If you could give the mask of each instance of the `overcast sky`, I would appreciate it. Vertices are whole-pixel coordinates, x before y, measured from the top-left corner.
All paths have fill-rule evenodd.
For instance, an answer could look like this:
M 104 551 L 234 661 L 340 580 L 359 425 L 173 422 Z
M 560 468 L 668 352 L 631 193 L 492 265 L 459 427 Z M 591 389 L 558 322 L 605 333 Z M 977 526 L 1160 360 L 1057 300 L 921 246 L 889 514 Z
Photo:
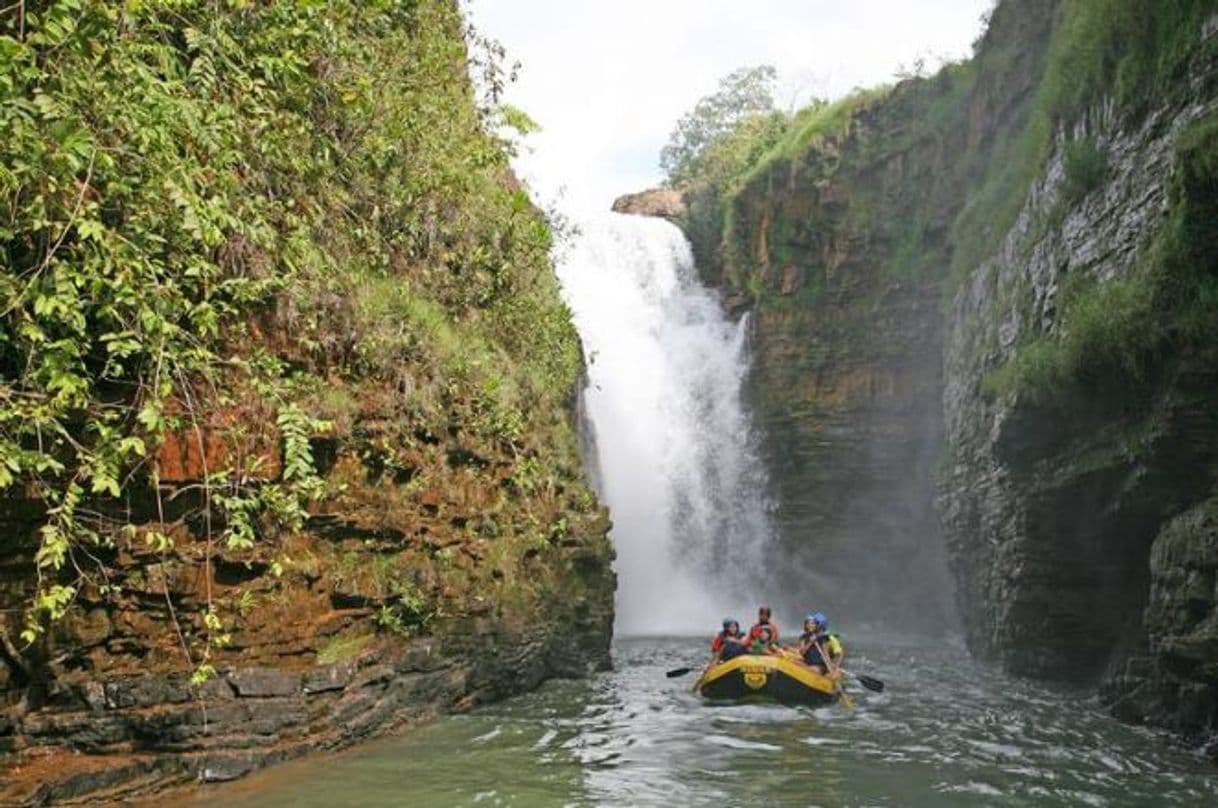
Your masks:
M 713 92 L 720 78 L 740 66 L 772 63 L 780 72 L 779 104 L 785 108 L 814 96 L 839 97 L 855 87 L 888 83 L 896 70 L 922 56 L 930 60 L 967 55 L 981 28 L 980 19 L 993 0 L 465 0 L 473 24 L 508 47 L 509 59 L 522 63 L 520 78 L 506 99 L 526 110 L 543 128 L 529 139 L 531 152 L 518 161 L 518 168 L 545 201 L 563 192 L 562 208 L 574 211 L 589 207 L 605 209 L 618 194 L 653 186 L 659 182 L 658 156 L 677 118 L 703 96 Z

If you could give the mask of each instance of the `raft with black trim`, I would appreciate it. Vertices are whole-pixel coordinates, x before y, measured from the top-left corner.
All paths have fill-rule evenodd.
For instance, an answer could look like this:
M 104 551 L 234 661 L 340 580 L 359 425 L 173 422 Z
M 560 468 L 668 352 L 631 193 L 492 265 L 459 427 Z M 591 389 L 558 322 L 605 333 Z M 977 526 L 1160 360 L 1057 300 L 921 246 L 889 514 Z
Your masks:
M 830 676 L 820 674 L 792 658 L 768 655 L 750 655 L 746 654 L 715 665 L 702 674 L 693 689 L 709 700 L 771 699 L 784 704 L 819 706 L 835 703 L 841 697 L 840 672 Z

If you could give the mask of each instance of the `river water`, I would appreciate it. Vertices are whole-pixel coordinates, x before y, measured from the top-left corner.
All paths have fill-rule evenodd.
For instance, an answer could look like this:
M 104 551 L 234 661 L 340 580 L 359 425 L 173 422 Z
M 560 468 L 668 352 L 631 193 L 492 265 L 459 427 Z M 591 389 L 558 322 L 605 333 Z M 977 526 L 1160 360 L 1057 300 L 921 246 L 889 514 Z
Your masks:
M 702 644 L 692 640 L 625 639 L 614 645 L 615 670 L 583 681 L 554 681 L 535 693 L 441 720 L 401 737 L 372 742 L 343 754 L 290 763 L 233 785 L 207 791 L 198 805 L 222 803 L 236 808 L 370 806 L 846 806 L 1139 806 L 1218 805 L 1218 771 L 1195 754 L 1172 746 L 1163 736 L 1116 722 L 1080 693 L 1011 679 L 973 661 L 958 647 L 938 645 L 866 644 L 850 648 L 852 668 L 882 678 L 888 687 L 878 696 L 855 686 L 853 710 L 840 705 L 813 710 L 761 704 L 720 706 L 706 704 L 688 691 L 693 675 L 669 681 L 663 672 L 702 660 Z

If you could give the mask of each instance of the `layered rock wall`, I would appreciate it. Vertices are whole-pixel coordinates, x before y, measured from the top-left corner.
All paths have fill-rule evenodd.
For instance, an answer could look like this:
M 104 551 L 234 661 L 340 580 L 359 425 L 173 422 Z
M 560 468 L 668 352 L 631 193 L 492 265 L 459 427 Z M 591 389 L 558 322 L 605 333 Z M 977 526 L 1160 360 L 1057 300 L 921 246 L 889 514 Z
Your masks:
M 1062 131 L 1025 207 L 997 255 L 972 272 L 951 309 L 946 355 L 945 411 L 948 437 L 941 503 L 962 610 L 973 649 L 1019 673 L 1070 680 L 1104 681 L 1103 694 L 1121 716 L 1163 724 L 1201 738 L 1218 728 L 1214 599 L 1207 535 L 1209 505 L 1218 477 L 1218 357 L 1213 348 L 1213 322 L 1203 341 L 1154 344 L 1141 335 L 1135 349 L 1155 352 L 1136 373 L 1115 362 L 1102 342 L 1085 357 L 1082 376 L 1051 388 L 998 393 L 986 388 L 996 369 L 1018 359 L 1032 338 L 1084 327 L 1061 315 L 1078 288 L 1135 290 L 1152 282 L 1155 270 L 1174 222 L 1197 216 L 1214 221 L 1212 177 L 1190 182 L 1197 172 L 1178 145 L 1218 109 L 1218 87 L 1207 28 L 1195 31 L 1198 53 L 1180 87 L 1152 113 L 1133 124 L 1111 104 L 1095 106 L 1086 117 Z M 1104 179 L 1080 199 L 1062 203 L 1072 142 L 1091 142 L 1105 157 Z M 1127 313 L 1114 304 L 1100 318 L 1114 336 L 1129 325 Z M 1137 323 L 1139 335 L 1176 326 L 1163 321 Z M 1186 274 L 1213 272 L 1190 256 Z M 1172 313 L 1151 311 L 1138 318 L 1170 318 Z M 1178 274 L 1168 283 L 1188 282 Z
M 746 297 L 754 318 L 755 354 L 751 396 L 765 438 L 787 575 L 781 586 L 863 625 L 943 631 L 955 625 L 934 498 L 933 477 L 942 442 L 943 283 L 951 260 L 950 231 L 974 173 L 981 169 L 1000 129 L 1020 127 L 1040 64 L 1054 4 L 1048 1 L 998 13 L 991 36 L 1022 47 L 1002 75 L 978 75 L 975 67 L 956 66 L 930 79 L 907 81 L 890 91 L 847 100 L 824 117 L 848 121 L 837 131 L 799 133 L 800 118 L 792 124 L 805 146 L 780 152 L 750 174 L 747 184 L 732 199 L 721 246 L 701 245 L 698 254 L 722 256 L 721 277 L 731 301 Z
M 553 676 L 580 676 L 608 666 L 614 583 L 605 514 L 558 500 L 528 505 L 538 517 L 553 507 L 569 526 L 561 537 L 542 539 L 518 556 L 515 538 L 490 532 L 512 530 L 508 488 L 517 484 L 508 460 L 458 430 L 452 444 L 437 443 L 417 456 L 414 471 L 433 481 L 424 489 L 380 468 L 362 440 L 333 443 L 326 479 L 342 493 L 320 504 L 303 531 L 272 546 L 238 553 L 209 542 L 175 517 L 182 500 L 157 523 L 153 513 L 127 515 L 144 529 L 160 529 L 176 539 L 172 550 L 158 552 L 135 540 L 103 552 L 111 592 L 90 585 L 33 654 L 10 641 L 0 675 L 8 705 L 0 722 L 0 803 L 11 804 L 114 799 L 191 781 L 230 780 L 256 768 L 321 749 L 335 748 L 435 716 L 526 691 Z M 21 614 L 33 572 L 28 537 L 39 523 L 39 508 L 10 501 L 5 511 L 0 577 L 9 615 Z M 193 676 L 208 602 L 226 621 L 224 646 L 212 650 L 215 675 L 200 683 Z M 474 460 L 487 465 L 488 473 L 470 473 Z

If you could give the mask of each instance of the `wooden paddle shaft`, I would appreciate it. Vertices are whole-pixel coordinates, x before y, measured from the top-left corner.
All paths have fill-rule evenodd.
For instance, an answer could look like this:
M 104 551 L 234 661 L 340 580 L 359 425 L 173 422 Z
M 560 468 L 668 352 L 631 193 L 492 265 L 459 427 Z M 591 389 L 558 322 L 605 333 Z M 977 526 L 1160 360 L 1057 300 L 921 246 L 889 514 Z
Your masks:
M 838 668 L 830 657 L 824 650 L 821 644 L 813 638 L 813 643 L 825 664 L 830 674 L 837 673 L 839 669 Z

